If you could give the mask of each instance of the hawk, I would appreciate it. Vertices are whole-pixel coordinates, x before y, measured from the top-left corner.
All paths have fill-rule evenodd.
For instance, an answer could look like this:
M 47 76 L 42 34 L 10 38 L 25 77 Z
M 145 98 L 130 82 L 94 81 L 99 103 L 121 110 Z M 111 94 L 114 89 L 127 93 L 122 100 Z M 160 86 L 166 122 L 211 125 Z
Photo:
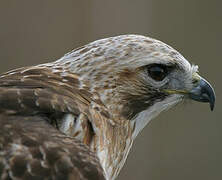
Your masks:
M 214 90 L 208 82 L 198 74 L 198 67 L 190 64 L 179 52 L 162 42 L 151 38 L 139 35 L 123 35 L 95 41 L 72 51 L 56 61 L 44 64 L 16 69 L 0 75 L 0 121 L 1 125 L 0 136 L 0 179 L 68 179 L 72 180 L 83 179 L 115 179 L 123 166 L 134 140 L 140 131 L 155 117 L 161 112 L 186 99 L 191 99 L 202 102 L 209 102 L 212 111 L 214 107 L 215 99 Z

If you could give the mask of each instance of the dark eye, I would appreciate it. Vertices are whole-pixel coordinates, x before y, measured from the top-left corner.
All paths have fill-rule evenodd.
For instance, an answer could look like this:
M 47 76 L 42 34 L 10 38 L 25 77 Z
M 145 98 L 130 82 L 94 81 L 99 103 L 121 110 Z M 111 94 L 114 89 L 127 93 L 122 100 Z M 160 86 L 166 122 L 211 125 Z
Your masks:
M 161 81 L 166 77 L 168 73 L 168 69 L 167 66 L 159 64 L 154 64 L 149 66 L 148 67 L 148 73 L 151 78 L 157 81 Z

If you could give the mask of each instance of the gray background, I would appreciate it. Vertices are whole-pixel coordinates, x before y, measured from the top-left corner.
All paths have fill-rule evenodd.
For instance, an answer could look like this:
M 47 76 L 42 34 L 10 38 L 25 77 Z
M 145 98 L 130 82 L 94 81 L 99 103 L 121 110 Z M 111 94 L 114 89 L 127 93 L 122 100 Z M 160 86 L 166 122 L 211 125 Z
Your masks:
M 80 1 L 74 0 L 0 0 L 0 73 L 18 67 L 37 64 L 55 60 L 72 49 L 91 41 L 105 37 L 122 34 L 135 33 L 150 36 L 161 40 L 169 44 L 181 52 L 189 61 L 199 65 L 201 75 L 205 77 L 213 84 L 217 94 L 217 99 L 215 111 L 211 113 L 208 105 L 192 102 L 181 105 L 167 112 L 162 113 L 159 117 L 154 120 L 144 129 L 135 142 L 125 165 L 118 178 L 132 180 L 136 179 L 165 180 L 217 180 L 222 179 L 222 146 L 221 139 L 222 135 L 221 104 L 221 94 L 222 90 L 221 77 L 221 59 L 222 5 L 222 1 L 216 0 L 133 0 L 84 0 Z

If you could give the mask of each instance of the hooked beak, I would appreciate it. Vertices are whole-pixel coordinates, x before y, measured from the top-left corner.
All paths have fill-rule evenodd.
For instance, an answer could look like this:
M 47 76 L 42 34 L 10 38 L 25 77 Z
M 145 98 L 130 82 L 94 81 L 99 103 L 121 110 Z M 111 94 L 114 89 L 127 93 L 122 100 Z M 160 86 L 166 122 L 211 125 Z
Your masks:
M 194 86 L 191 90 L 187 91 L 189 90 L 172 89 L 168 89 L 162 90 L 165 92 L 169 94 L 181 94 L 185 95 L 191 99 L 196 101 L 203 102 L 207 102 L 211 105 L 210 106 L 211 111 L 213 111 L 215 102 L 215 93 L 213 88 L 210 84 L 209 82 L 208 82 L 203 78 L 196 73 L 193 76 Z
M 211 111 L 213 111 L 215 102 L 215 93 L 213 88 L 205 79 L 201 78 L 200 79 L 195 87 L 188 93 L 190 98 L 196 101 L 203 102 L 209 102 Z

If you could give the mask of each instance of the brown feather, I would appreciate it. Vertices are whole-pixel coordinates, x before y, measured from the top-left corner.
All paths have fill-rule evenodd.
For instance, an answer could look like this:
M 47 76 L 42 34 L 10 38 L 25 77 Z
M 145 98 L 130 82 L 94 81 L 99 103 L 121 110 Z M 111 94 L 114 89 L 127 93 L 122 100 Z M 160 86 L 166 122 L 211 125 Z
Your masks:
M 64 78 L 53 72 L 50 68 L 29 67 L 19 69 L 3 74 L 0 78 L 0 120 L 2 128 L 0 132 L 0 148 L 0 175 L 1 179 L 15 178 L 28 179 L 71 179 L 75 180 L 80 179 L 104 179 L 103 171 L 97 158 L 87 146 L 75 139 L 63 134 L 53 127 L 48 122 L 55 126 L 52 120 L 61 118 L 61 114 L 67 113 L 71 113 L 78 116 L 83 109 L 81 108 L 89 104 L 90 94 L 83 90 L 77 89 L 78 85 L 78 75 L 70 74 Z M 85 123 L 84 128 L 86 128 L 86 135 L 83 142 L 89 146 L 92 136 L 92 127 Z
M 1 179 L 12 179 L 16 178 L 27 179 L 74 179 L 72 180 L 81 179 L 104 179 L 103 175 L 103 171 L 96 156 L 90 150 L 87 146 L 76 140 L 61 133 L 46 122 L 43 118 L 36 116 L 8 116 L 0 115 L 1 128 L 0 135 L 0 175 Z

